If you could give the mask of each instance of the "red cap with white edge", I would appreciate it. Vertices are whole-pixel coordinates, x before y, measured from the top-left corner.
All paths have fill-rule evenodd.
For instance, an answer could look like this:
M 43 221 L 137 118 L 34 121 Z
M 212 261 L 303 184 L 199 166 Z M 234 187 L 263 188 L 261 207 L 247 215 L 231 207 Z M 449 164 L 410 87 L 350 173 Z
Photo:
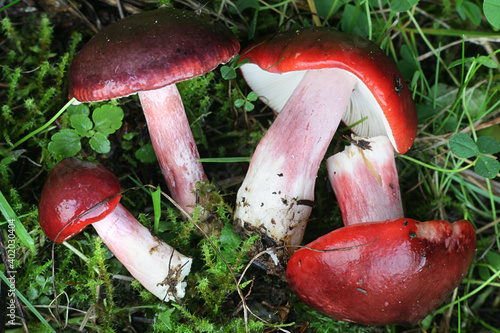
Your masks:
M 279 113 L 307 71 L 334 68 L 345 71 L 346 75 L 354 75 L 357 81 L 342 119 L 347 126 L 353 126 L 352 131 L 358 135 L 370 137 L 382 135 L 388 136 L 396 151 L 402 154 L 409 150 L 416 136 L 417 124 L 416 110 L 409 90 L 401 74 L 393 62 L 376 44 L 360 36 L 340 32 L 324 28 L 312 28 L 308 29 L 293 30 L 280 33 L 267 40 L 253 45 L 242 52 L 241 61 L 248 58 L 251 62 L 240 67 L 246 81 L 265 103 Z M 324 86 L 329 82 L 322 82 Z

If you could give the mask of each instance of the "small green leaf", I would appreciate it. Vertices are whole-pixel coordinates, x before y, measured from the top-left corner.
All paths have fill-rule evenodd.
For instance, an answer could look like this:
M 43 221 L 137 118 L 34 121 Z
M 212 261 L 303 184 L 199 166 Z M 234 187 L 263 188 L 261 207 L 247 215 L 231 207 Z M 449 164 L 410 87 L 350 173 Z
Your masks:
M 71 129 L 63 129 L 51 136 L 51 141 L 48 145 L 48 149 L 50 153 L 54 155 L 58 158 L 63 158 L 75 156 L 81 149 L 80 137 L 77 132 Z
M 404 12 L 411 9 L 413 6 L 417 4 L 419 0 L 392 0 L 394 1 L 390 1 L 390 7 L 392 11 L 397 12 Z
M 236 99 L 234 102 L 234 106 L 238 108 L 240 108 L 245 104 L 245 100 L 243 99 Z
M 102 134 L 101 132 L 97 132 L 89 141 L 89 143 L 92 149 L 98 153 L 103 154 L 109 153 L 110 151 L 110 143 L 106 135 Z
M 475 167 L 475 172 L 479 175 L 483 177 L 492 179 L 496 177 L 500 170 L 500 162 L 499 162 L 495 159 L 491 157 L 482 155 L 478 158 Z
M 346 4 L 342 15 L 341 22 L 342 29 L 343 31 L 351 33 L 365 37 L 368 37 L 369 33 L 369 24 L 368 19 L 365 13 L 358 10 L 354 5 Z
M 150 188 L 149 191 L 150 193 L 152 198 L 154 215 L 154 219 L 153 232 L 158 235 L 158 230 L 161 214 L 161 191 L 160 186 L 157 186 L 157 189 L 153 192 Z
M 92 121 L 87 116 L 80 114 L 73 114 L 70 118 L 70 123 L 71 125 L 79 135 L 87 137 L 90 137 L 89 131 L 92 129 L 93 125 Z
M 222 229 L 220 238 L 221 246 L 233 249 L 237 249 L 243 240 L 234 232 L 232 227 L 227 225 L 225 225 Z
M 229 264 L 233 263 L 236 257 L 236 251 L 239 247 L 242 242 L 242 240 L 237 234 L 233 232 L 233 228 L 231 226 L 225 225 L 221 231 L 220 241 L 222 250 L 221 249 L 221 253 L 225 259 Z
M 70 105 L 67 109 L 67 113 L 69 117 L 70 117 L 77 114 L 87 116 L 87 118 L 90 114 L 90 110 L 87 104 L 80 104 L 76 105 Z
M 255 106 L 254 105 L 254 104 L 250 102 L 246 102 L 245 105 L 245 110 L 248 112 L 253 110 Z
M 475 143 L 470 136 L 464 133 L 457 133 L 452 136 L 449 141 L 450 148 L 455 155 L 460 158 L 469 158 L 478 155 L 479 151 Z
M 473 3 L 468 1 L 464 1 L 461 5 L 456 8 L 462 20 L 466 20 L 467 18 L 477 27 L 480 23 L 482 18 L 481 17 L 481 10 L 477 5 Z
M 480 152 L 484 154 L 495 154 L 499 152 L 500 152 L 500 144 L 495 138 L 487 136 L 482 136 L 477 138 L 477 145 Z
M 235 67 L 236 69 L 240 67 L 245 64 L 249 63 L 250 61 L 250 59 L 246 58 L 242 60 L 238 62 L 238 63 Z
M 106 135 L 112 134 L 122 126 L 122 122 L 124 115 L 123 111 L 120 107 L 108 104 L 100 107 L 94 110 L 92 117 L 95 125 L 94 130 L 103 134 Z
M 342 2 L 340 1 L 324 0 L 314 0 L 315 5 L 318 13 L 321 17 L 330 17 L 337 12 L 338 9 L 342 6 Z
M 223 66 L 222 66 L 220 70 L 222 75 L 223 79 L 227 80 L 234 79 L 237 77 L 235 69 L 229 66 L 225 65 Z
M 158 315 L 158 322 L 162 323 L 168 330 L 172 330 L 174 329 L 174 325 L 172 323 L 171 319 L 173 311 L 175 311 L 175 308 L 170 308 L 163 312 Z
M 149 143 L 139 148 L 135 153 L 135 157 L 140 161 L 147 164 L 155 163 L 157 159 L 156 158 L 155 152 L 152 144 L 150 143 Z
M 489 23 L 494 27 L 498 29 L 500 29 L 500 1 L 498 0 L 484 0 L 483 7 L 483 11 L 486 18 Z
M 136 132 L 130 132 L 128 133 L 127 133 L 123 135 L 123 139 L 127 140 L 131 140 L 132 139 L 140 133 Z
M 250 101 L 256 101 L 258 98 L 258 94 L 252 91 L 252 92 L 249 93 L 247 97 L 247 100 Z
M 500 270 L 500 254 L 499 254 L 494 251 L 488 251 L 484 257 L 485 261 L 490 265 L 496 270 Z M 485 280 L 489 279 L 491 276 L 490 269 L 484 266 L 479 266 L 480 269 L 479 272 L 480 277 Z
M 478 56 L 477 59 L 477 61 L 487 68 L 496 69 L 499 67 L 498 63 L 494 61 L 491 57 L 487 56 Z
M 472 63 L 472 62 L 474 58 L 472 57 L 469 57 L 465 58 L 461 58 L 452 62 L 452 63 L 448 65 L 448 68 L 452 68 L 456 66 L 458 66 L 464 64 L 464 65 L 468 63 Z

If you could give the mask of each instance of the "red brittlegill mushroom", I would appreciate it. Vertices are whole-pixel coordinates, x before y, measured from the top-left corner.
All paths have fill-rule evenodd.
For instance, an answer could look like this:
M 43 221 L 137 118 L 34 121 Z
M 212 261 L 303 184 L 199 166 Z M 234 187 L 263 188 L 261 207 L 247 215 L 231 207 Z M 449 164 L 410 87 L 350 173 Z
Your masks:
M 417 323 L 434 310 L 460 283 L 468 271 L 473 260 L 476 244 L 476 236 L 472 225 L 467 221 L 463 220 L 452 223 L 438 220 L 425 222 L 402 218 L 381 222 L 357 224 L 341 228 L 319 238 L 293 254 L 288 263 L 287 278 L 292 291 L 305 303 L 315 309 L 335 319 L 369 325 L 401 324 L 406 325 Z
M 275 120 L 255 150 L 245 179 L 237 194 L 235 221 L 244 228 L 257 230 L 272 238 L 279 245 L 297 245 L 301 242 L 314 198 L 314 186 L 319 166 L 341 120 L 352 127 L 352 131 L 362 136 L 386 135 L 399 153 L 405 153 L 411 146 L 416 134 L 416 110 L 410 92 L 397 68 L 378 46 L 365 38 L 324 28 L 311 28 L 282 32 L 262 42 L 254 44 L 242 52 L 242 60 L 249 59 L 249 63 L 242 65 L 241 70 L 246 81 L 265 103 L 279 113 Z
M 117 178 L 110 170 L 100 165 L 82 161 L 76 158 L 70 158 L 62 161 L 53 169 L 45 183 L 41 194 L 38 211 L 40 224 L 47 237 L 56 243 L 60 243 L 74 236 L 91 224 L 112 253 L 145 288 L 159 298 L 166 301 L 175 300 L 183 298 L 186 283 L 182 281 L 189 273 L 191 267 L 192 259 L 180 253 L 154 235 L 140 223 L 119 203 L 121 196 L 121 189 Z
M 473 261 L 476 244 L 476 234 L 471 224 L 464 220 L 451 223 L 439 220 L 424 222 L 399 217 L 403 215 L 397 170 L 395 165 L 392 145 L 385 135 L 373 138 L 351 138 L 352 145 L 327 160 L 327 167 L 342 214 L 345 226 L 319 238 L 293 254 L 287 265 L 287 279 L 292 290 L 301 300 L 313 308 L 335 319 L 369 325 L 404 324 L 415 324 L 430 313 L 457 287 L 468 271 Z
M 196 183 L 206 181 L 206 176 L 199 158 L 198 150 L 186 116 L 183 104 L 175 83 L 202 75 L 212 70 L 222 63 L 229 61 L 239 50 L 239 43 L 231 31 L 212 18 L 192 12 L 165 7 L 130 16 L 103 29 L 87 43 L 77 55 L 71 65 L 69 71 L 70 87 L 69 97 L 81 102 L 93 102 L 118 98 L 138 93 L 157 158 L 172 196 L 182 208 L 188 212 L 193 212 L 196 199 L 193 193 Z

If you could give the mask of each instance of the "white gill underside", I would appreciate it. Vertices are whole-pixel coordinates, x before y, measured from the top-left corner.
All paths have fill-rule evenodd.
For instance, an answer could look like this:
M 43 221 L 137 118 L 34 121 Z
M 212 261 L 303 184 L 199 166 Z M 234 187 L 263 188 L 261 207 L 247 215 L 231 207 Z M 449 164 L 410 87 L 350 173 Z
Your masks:
M 393 135 L 384 113 L 373 95 L 366 85 L 358 79 L 354 90 L 352 93 L 350 101 L 342 118 L 343 122 L 348 126 L 360 121 L 363 118 L 368 117 L 366 121 L 361 122 L 352 128 L 353 132 L 360 136 L 372 137 L 383 135 L 388 137 L 394 147 L 396 147 Z M 262 69 L 258 65 L 249 63 L 240 67 L 246 81 L 253 91 L 257 93 L 263 102 L 277 112 L 280 112 L 307 71 L 294 71 L 281 74 L 271 73 Z M 324 82 L 321 84 L 328 84 L 328 82 Z

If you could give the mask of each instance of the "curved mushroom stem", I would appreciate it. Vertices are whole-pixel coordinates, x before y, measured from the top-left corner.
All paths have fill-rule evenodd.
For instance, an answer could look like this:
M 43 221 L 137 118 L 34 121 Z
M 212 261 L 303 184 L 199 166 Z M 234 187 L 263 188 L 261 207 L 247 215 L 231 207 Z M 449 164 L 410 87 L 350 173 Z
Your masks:
M 346 147 L 344 151 L 327 158 L 327 167 L 329 178 L 337 198 L 345 226 L 370 221 L 381 221 L 400 218 L 404 217 L 397 171 L 394 156 L 394 149 L 389 139 L 384 136 L 369 138 L 352 137 L 351 146 Z
M 194 192 L 197 182 L 205 182 L 207 179 L 201 163 L 198 151 L 185 111 L 181 98 L 174 83 L 159 89 L 139 92 L 139 96 L 148 126 L 153 146 L 165 179 L 173 199 L 188 213 L 192 213 L 196 204 L 196 197 Z
M 176 301 L 184 296 L 186 283 L 181 281 L 189 274 L 192 263 L 192 259 L 183 255 L 155 236 L 145 227 L 136 220 L 133 215 L 119 203 L 114 211 L 98 222 L 92 224 L 103 241 L 120 262 L 124 265 L 131 274 L 135 278 L 149 291 L 162 300 L 167 302 L 172 300 Z
M 300 244 L 312 207 L 306 203 L 314 200 L 314 187 L 318 169 L 330 142 L 341 120 L 356 82 L 355 76 L 345 71 L 337 69 L 324 69 L 307 72 L 266 134 L 258 145 L 253 156 L 245 179 L 237 194 L 235 221 L 244 227 L 261 231 L 272 237 L 277 244 L 295 245 Z

